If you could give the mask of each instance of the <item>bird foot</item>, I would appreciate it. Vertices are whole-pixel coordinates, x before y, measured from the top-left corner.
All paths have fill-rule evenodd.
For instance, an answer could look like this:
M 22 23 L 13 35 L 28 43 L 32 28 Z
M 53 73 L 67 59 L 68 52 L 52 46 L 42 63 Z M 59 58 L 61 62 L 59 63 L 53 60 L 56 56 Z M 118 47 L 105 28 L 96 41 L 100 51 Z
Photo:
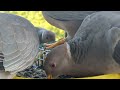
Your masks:
M 65 42 L 65 39 L 60 39 L 60 40 L 54 43 L 50 44 L 44 44 L 46 47 L 46 49 L 50 49 L 62 44 Z

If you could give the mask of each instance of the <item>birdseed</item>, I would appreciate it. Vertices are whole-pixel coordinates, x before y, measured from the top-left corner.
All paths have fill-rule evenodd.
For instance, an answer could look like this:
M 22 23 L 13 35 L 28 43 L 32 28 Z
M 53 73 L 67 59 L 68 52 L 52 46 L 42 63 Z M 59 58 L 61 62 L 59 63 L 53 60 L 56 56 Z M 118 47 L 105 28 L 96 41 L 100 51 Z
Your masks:
M 37 54 L 40 56 L 37 56 L 35 61 L 32 65 L 32 66 L 29 67 L 22 71 L 18 72 L 16 76 L 21 77 L 28 78 L 43 79 L 47 79 L 47 76 L 44 70 L 43 69 L 44 62 L 47 55 L 51 50 L 46 50 L 44 46 L 44 44 L 40 44 L 39 50 L 41 51 Z M 66 75 L 62 75 L 57 78 L 59 79 L 72 78 L 74 77 Z

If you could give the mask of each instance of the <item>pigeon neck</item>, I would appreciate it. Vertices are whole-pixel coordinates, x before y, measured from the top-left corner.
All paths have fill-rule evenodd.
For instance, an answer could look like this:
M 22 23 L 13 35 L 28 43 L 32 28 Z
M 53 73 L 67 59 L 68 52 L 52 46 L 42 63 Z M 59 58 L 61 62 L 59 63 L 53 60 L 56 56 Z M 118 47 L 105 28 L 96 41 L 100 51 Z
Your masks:
M 44 36 L 46 32 L 47 31 L 43 30 L 42 31 L 41 39 L 43 40 L 44 38 Z
M 70 47 L 68 43 L 66 41 L 65 45 L 66 43 L 67 52 L 69 59 L 70 60 L 71 60 L 71 56 Z
M 45 31 L 41 29 L 38 30 L 39 38 L 40 42 L 43 42 L 43 36 Z

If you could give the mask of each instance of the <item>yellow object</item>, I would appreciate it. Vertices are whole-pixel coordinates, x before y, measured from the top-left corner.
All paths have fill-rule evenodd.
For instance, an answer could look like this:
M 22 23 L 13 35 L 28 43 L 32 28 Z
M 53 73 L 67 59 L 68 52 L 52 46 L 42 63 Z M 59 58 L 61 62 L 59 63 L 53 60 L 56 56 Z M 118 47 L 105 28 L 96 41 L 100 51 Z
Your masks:
M 33 79 L 31 78 L 19 77 L 16 76 L 12 79 Z
M 104 75 L 96 76 L 91 77 L 79 78 L 71 78 L 74 79 L 120 79 L 120 74 L 108 74 Z
M 74 79 L 120 79 L 120 74 L 106 74 L 108 75 L 103 75 L 90 77 L 80 78 L 71 78 Z M 30 78 L 18 77 L 16 76 L 12 79 L 33 79 L 35 78 Z
M 52 75 L 50 75 L 52 74 L 48 75 L 47 79 L 52 79 Z

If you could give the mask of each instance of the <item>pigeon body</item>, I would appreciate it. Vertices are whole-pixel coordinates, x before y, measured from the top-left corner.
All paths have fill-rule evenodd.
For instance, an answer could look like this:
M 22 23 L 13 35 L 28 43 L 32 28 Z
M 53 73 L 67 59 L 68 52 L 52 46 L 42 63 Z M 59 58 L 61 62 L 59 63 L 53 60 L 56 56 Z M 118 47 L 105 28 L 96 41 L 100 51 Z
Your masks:
M 44 11 L 42 12 L 44 17 L 48 22 L 49 23 L 52 25 L 54 25 L 54 26 L 63 30 L 65 30 L 66 33 L 67 31 L 67 36 L 66 41 L 67 41 L 73 38 L 73 37 L 80 26 L 85 17 L 97 11 Z
M 45 70 L 48 75 L 51 74 L 55 78 L 60 75 L 71 75 L 79 77 L 85 77 L 98 75 L 114 73 L 120 73 L 120 29 L 120 12 L 111 11 L 103 11 L 101 12 L 97 12 L 90 15 L 86 17 L 77 31 L 74 37 L 70 40 L 64 44 L 56 47 L 49 53 L 46 59 L 44 69 L 45 67 Z
M 35 58 L 39 50 L 39 38 L 36 30 L 34 26 L 27 20 L 26 19 L 16 15 L 8 14 L 4 13 L 0 13 L 0 79 L 10 79 L 15 76 L 16 73 L 25 69 L 29 66 L 33 64 Z

